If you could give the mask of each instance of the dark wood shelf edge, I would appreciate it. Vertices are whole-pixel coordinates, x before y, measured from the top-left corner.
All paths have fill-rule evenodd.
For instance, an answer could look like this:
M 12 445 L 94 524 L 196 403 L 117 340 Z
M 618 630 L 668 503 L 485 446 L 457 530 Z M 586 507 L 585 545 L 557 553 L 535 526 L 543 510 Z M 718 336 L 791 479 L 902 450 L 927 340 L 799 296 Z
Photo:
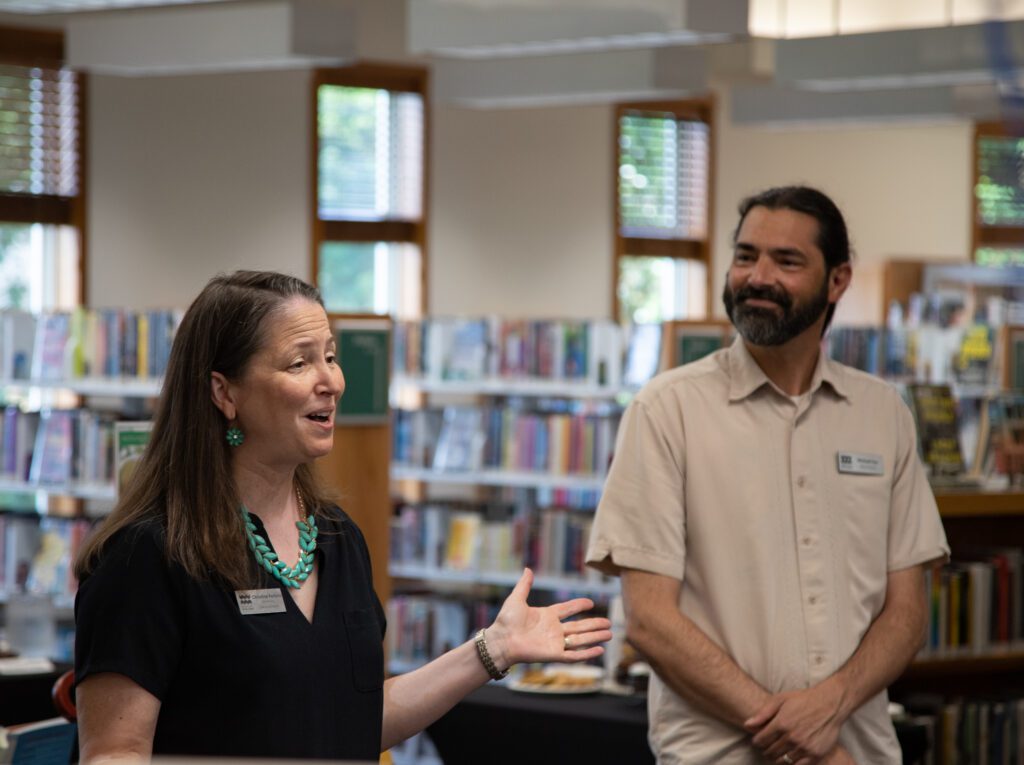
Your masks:
M 937 490 L 935 494 L 940 514 L 943 518 L 1001 516 L 1024 516 L 1024 491 L 1006 491 L 998 492 Z
M 909 679 L 933 676 L 1024 671 L 1024 649 L 1016 648 L 1004 651 L 978 654 L 958 654 L 946 656 L 932 656 L 916 659 L 905 671 L 902 679 Z

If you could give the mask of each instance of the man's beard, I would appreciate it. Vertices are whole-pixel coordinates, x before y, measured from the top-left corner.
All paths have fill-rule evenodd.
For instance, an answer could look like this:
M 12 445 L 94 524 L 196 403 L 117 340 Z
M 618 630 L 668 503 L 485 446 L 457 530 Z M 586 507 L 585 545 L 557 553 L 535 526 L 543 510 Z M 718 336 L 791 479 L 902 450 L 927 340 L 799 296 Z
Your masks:
M 730 288 L 727 274 L 723 300 L 728 316 L 742 337 L 752 345 L 767 346 L 782 345 L 811 327 L 829 307 L 827 274 L 818 293 L 806 303 L 794 305 L 793 297 L 781 287 L 753 287 L 749 285 L 742 287 L 734 294 Z M 745 305 L 748 299 L 769 300 L 777 304 L 781 310 Z

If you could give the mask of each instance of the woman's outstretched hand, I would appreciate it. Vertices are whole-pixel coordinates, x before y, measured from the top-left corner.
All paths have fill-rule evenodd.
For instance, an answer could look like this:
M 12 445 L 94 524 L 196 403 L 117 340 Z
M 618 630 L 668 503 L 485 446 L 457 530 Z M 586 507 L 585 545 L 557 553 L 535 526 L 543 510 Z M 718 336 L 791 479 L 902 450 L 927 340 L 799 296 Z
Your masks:
M 593 602 L 587 598 L 579 598 L 545 607 L 531 607 L 526 602 L 533 580 L 533 572 L 527 568 L 503 605 L 494 623 L 486 631 L 487 644 L 497 666 L 501 671 L 515 663 L 534 662 L 580 662 L 600 656 L 604 650 L 600 644 L 612 639 L 609 619 L 597 617 L 564 621 L 593 608 Z

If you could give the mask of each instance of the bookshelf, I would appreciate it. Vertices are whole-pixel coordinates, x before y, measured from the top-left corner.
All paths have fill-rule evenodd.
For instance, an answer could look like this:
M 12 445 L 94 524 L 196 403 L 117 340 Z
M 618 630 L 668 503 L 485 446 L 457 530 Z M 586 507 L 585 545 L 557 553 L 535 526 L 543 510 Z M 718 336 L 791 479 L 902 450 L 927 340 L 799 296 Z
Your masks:
M 494 619 L 500 601 L 517 581 L 525 564 L 534 568 L 533 601 L 541 601 L 571 593 L 603 601 L 619 592 L 619 583 L 586 571 L 582 559 L 624 401 L 639 387 L 622 383 L 626 332 L 609 321 L 499 319 L 489 318 L 431 318 L 419 323 L 399 323 L 396 330 L 391 391 L 394 412 L 391 478 L 397 501 L 392 523 L 390 573 L 395 594 L 389 605 L 389 672 L 398 673 L 417 667 Z
M 116 421 L 148 417 L 151 401 L 160 395 L 162 378 L 181 312 L 170 310 L 79 309 L 35 315 L 19 311 L 0 312 L 0 446 L 0 626 L 14 617 L 14 594 L 26 594 L 29 601 L 47 600 L 52 606 L 54 659 L 69 660 L 73 636 L 73 601 L 76 584 L 70 564 L 96 519 L 110 512 L 116 502 L 115 467 L 117 462 Z M 15 647 L 28 652 L 50 644 L 48 628 L 38 632 L 40 639 Z
M 603 485 L 604 477 L 599 475 L 561 475 L 536 471 L 492 470 L 482 470 L 450 471 L 406 466 L 401 464 L 393 464 L 391 470 L 392 478 L 396 480 L 407 480 L 428 483 L 536 489 L 558 489 L 600 491 Z

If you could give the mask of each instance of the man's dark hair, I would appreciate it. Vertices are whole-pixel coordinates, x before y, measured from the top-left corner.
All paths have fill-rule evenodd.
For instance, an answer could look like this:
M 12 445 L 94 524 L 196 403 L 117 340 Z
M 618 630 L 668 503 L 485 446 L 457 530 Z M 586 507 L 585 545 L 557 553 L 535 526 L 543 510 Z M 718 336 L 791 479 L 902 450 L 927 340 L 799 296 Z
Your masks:
M 851 249 L 845 220 L 835 203 L 823 192 L 807 186 L 785 186 L 771 188 L 745 198 L 739 205 L 739 220 L 732 239 L 735 244 L 740 229 L 747 214 L 755 207 L 764 207 L 771 210 L 788 209 L 809 215 L 818 222 L 818 231 L 816 244 L 823 254 L 826 268 L 826 276 L 837 266 L 851 261 Z M 837 305 L 831 304 L 827 310 L 823 333 L 828 329 Z

